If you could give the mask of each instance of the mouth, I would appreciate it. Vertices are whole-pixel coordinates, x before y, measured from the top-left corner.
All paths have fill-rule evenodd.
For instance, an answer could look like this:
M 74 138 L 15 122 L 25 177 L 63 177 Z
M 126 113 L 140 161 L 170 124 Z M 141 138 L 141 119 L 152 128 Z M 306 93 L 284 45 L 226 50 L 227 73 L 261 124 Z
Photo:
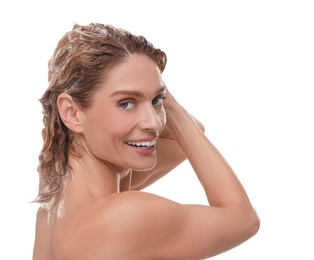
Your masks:
M 157 140 L 155 139 L 154 139 L 150 141 L 137 141 L 139 142 L 127 141 L 125 142 L 126 144 L 132 147 L 140 149 L 149 149 L 153 148 L 156 144 Z

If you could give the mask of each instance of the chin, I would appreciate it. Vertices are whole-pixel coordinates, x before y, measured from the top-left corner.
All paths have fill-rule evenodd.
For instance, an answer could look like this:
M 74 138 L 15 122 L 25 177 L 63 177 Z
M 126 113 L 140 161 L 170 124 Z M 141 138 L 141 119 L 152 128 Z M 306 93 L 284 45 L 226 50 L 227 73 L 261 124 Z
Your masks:
M 145 172 L 143 171 L 148 171 L 152 169 L 156 166 L 156 162 L 152 163 L 154 164 L 144 165 L 139 165 L 131 167 L 130 168 L 135 171 L 141 171 Z

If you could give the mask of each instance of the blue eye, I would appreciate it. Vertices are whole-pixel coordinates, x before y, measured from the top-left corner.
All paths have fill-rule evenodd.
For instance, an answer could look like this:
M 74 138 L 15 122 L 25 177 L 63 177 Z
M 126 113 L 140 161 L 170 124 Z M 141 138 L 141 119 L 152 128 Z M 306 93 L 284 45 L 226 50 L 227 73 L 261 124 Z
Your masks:
M 133 108 L 135 106 L 134 102 L 128 101 L 124 101 L 119 103 L 119 107 L 120 107 L 125 110 L 129 110 Z
M 163 96 L 157 96 L 159 97 L 155 97 L 152 101 L 152 104 L 155 106 L 161 106 L 163 104 L 163 100 L 166 98 Z

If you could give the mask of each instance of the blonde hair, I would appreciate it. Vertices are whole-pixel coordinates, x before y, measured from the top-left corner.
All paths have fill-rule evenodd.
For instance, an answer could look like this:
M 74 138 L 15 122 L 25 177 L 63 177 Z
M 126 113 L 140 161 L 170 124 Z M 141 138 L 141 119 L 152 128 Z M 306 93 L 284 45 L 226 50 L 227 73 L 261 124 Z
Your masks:
M 72 143 L 73 138 L 70 131 L 63 123 L 59 115 L 57 105 L 57 97 L 63 92 L 68 93 L 79 106 L 83 108 L 88 108 L 91 104 L 93 99 L 93 95 L 98 88 L 98 82 L 105 80 L 104 76 L 108 71 L 124 61 L 133 54 L 141 54 L 150 57 L 158 66 L 162 72 L 166 66 L 167 58 L 164 52 L 156 48 L 143 37 L 134 35 L 123 29 L 116 28 L 110 25 L 105 25 L 97 23 L 92 23 L 85 26 L 75 24 L 72 30 L 66 33 L 59 42 L 49 63 L 49 86 L 43 95 L 40 99 L 43 110 L 43 119 L 44 127 L 42 131 L 43 142 L 43 146 L 39 156 L 39 164 L 38 168 L 39 176 L 39 191 L 35 202 L 39 202 L 42 206 L 48 210 L 55 209 L 57 199 L 62 189 L 64 178 L 72 171 L 68 161 L 70 153 L 76 154 Z

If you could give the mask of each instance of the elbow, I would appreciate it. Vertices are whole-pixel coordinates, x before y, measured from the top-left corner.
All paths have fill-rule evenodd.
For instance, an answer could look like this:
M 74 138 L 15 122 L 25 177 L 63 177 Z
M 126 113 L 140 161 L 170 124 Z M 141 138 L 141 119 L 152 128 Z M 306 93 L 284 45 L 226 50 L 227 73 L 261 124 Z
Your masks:
M 246 226 L 244 230 L 246 230 L 246 232 L 247 238 L 254 237 L 252 236 L 256 235 L 260 228 L 260 219 L 257 213 L 253 207 L 251 211 L 251 212 L 247 214 L 247 215 L 245 218 L 245 223 L 244 225 Z
M 254 235 L 259 231 L 260 227 L 260 219 L 258 215 L 254 209 L 255 213 L 255 219 L 253 227 L 254 229 L 253 228 L 254 234 L 252 235 Z
M 260 219 L 257 213 L 253 207 L 247 207 L 249 208 L 238 210 L 237 210 L 234 216 L 236 228 L 235 230 L 237 230 L 235 234 L 236 234 L 239 243 L 242 243 L 247 240 L 256 235 L 260 228 Z

